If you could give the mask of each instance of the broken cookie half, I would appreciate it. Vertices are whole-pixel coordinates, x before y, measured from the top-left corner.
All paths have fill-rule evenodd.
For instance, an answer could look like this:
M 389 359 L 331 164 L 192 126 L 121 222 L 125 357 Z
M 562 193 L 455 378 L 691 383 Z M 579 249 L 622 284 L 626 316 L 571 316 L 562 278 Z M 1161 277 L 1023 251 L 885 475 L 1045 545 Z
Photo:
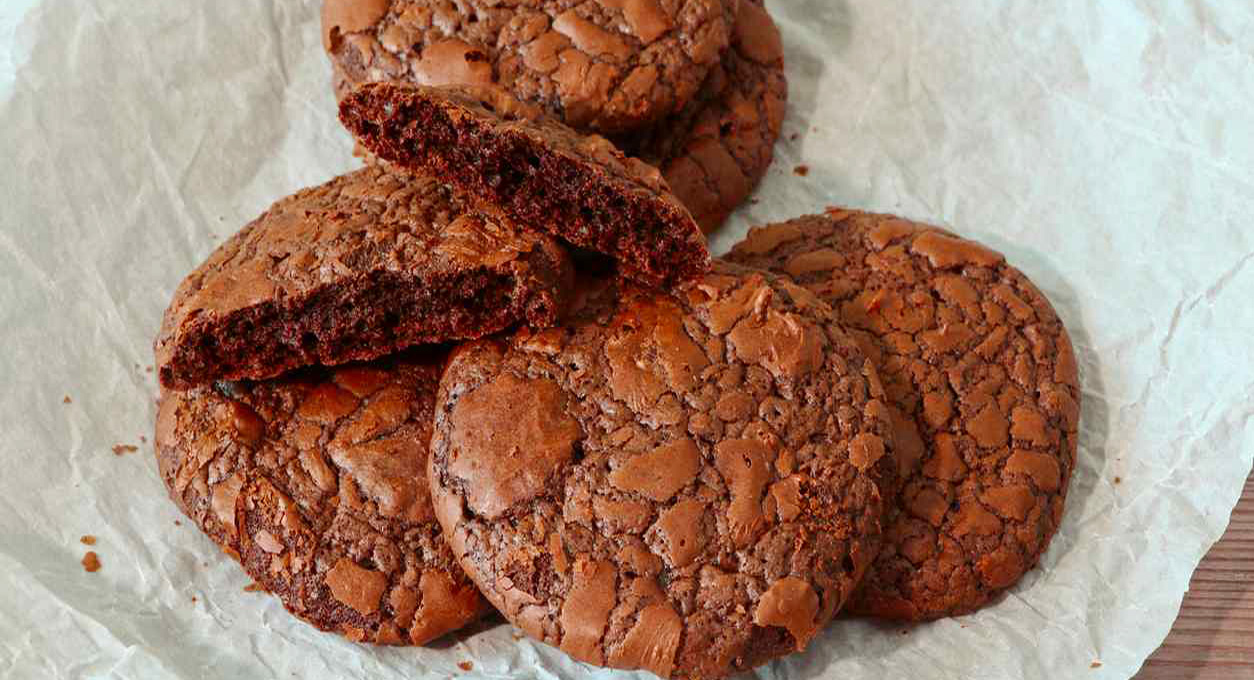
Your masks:
M 573 267 L 564 249 L 549 237 L 517 229 L 510 220 L 482 212 L 460 194 L 434 178 L 409 176 L 379 165 L 359 170 L 281 200 L 224 244 L 179 285 L 154 346 L 162 386 L 181 390 L 221 379 L 265 379 L 307 365 L 334 365 L 379 357 L 413 345 L 479 338 L 523 322 L 542 328 L 554 323 L 572 287 Z

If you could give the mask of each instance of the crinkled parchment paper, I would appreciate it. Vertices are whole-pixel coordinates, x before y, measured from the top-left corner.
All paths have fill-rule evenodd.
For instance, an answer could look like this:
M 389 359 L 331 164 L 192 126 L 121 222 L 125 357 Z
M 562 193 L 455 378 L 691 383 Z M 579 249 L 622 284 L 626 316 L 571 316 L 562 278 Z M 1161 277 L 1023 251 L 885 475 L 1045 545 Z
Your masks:
M 1047 292 L 1071 330 L 1081 361 L 1084 395 L 1080 458 L 1063 529 L 1036 571 L 999 604 L 973 616 L 910 628 L 859 622 L 834 624 L 805 654 L 763 668 L 762 678 L 1129 678 L 1168 632 L 1194 567 L 1224 527 L 1254 455 L 1254 346 L 1254 16 L 1247 1 L 1197 0 L 1189 2 L 776 0 L 769 5 L 784 29 L 792 100 L 775 166 L 755 198 L 712 243 L 721 252 L 751 225 L 841 203 L 935 221 L 1002 250 Z M 324 635 L 292 618 L 268 595 L 243 592 L 249 580 L 167 502 L 151 453 L 155 387 L 150 344 L 173 288 L 215 246 L 277 198 L 354 166 L 350 142 L 335 120 L 315 0 L 0 0 L 0 577 L 0 678 L 254 678 L 577 677 L 588 670 L 501 624 L 429 649 L 373 649 Z M 80 566 L 82 534 L 96 535 L 102 569 L 90 575 Z

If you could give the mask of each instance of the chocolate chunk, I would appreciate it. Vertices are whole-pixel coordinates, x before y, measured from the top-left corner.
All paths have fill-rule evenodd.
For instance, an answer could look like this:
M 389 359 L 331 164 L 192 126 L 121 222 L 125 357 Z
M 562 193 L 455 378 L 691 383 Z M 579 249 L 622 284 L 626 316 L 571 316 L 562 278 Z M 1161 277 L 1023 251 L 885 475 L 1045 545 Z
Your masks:
M 672 195 L 657 169 L 625 156 L 602 137 L 581 135 L 557 122 L 546 119 L 497 90 L 366 84 L 346 96 L 340 104 L 340 118 L 365 148 L 382 159 L 419 173 L 441 177 L 484 202 L 486 206 L 533 230 L 549 233 L 574 245 L 613 257 L 624 274 L 646 285 L 671 287 L 709 271 L 709 258 L 701 232 L 684 206 Z
M 436 513 L 462 566 L 506 617 L 528 633 L 585 661 L 625 669 L 643 668 L 665 677 L 719 678 L 802 648 L 850 597 L 879 541 L 881 500 L 896 484 L 891 420 L 874 370 L 853 339 L 834 323 L 832 309 L 784 278 L 719 262 L 713 273 L 670 294 L 623 282 L 589 282 L 580 306 L 558 327 L 465 344 L 455 351 L 441 381 L 429 473 Z M 487 508 L 478 500 L 485 490 L 510 486 L 530 474 L 524 492 Z M 487 403 L 507 406 L 518 417 L 475 417 Z M 519 457 L 536 475 L 486 458 Z M 747 396 L 748 405 L 720 408 L 729 394 Z M 540 420 L 553 432 L 533 437 Z
M 523 321 L 542 327 L 554 321 L 564 305 L 573 269 L 564 251 L 549 238 L 517 230 L 509 221 L 477 211 L 463 197 L 434 179 L 414 177 L 371 166 L 283 199 L 223 245 L 181 283 L 167 312 L 155 348 L 161 385 L 180 390 L 220 379 L 265 379 L 305 365 L 328 365 L 375 358 L 411 345 L 479 337 Z
M 754 229 L 728 256 L 733 261 L 786 272 L 833 307 L 869 349 L 893 408 L 902 485 L 887 511 L 886 544 L 848 608 L 851 612 L 887 618 L 921 620 L 969 612 L 986 604 L 1036 563 L 1057 529 L 1075 459 L 1080 393 L 1075 361 L 1065 328 L 1044 296 L 1001 255 L 981 245 L 928 226 L 885 215 L 834 209 L 825 214 Z

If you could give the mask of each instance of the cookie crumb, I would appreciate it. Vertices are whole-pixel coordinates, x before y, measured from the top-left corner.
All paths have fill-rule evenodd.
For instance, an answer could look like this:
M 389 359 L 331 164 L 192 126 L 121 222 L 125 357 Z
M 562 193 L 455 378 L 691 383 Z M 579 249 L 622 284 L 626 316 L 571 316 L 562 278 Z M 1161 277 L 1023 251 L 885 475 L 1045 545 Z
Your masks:
M 803 165 L 798 165 L 794 168 L 793 172 L 798 176 L 804 177 L 808 175 L 810 170 L 809 166 L 802 164 Z
M 254 582 L 244 587 L 242 591 L 251 593 L 254 592 L 263 592 L 264 588 L 258 583 Z
M 68 394 L 63 397 L 62 403 L 65 404 L 71 404 L 72 402 L 71 398 Z
M 122 456 L 129 453 L 133 453 L 138 450 L 138 446 L 123 444 L 117 444 L 112 447 L 112 452 L 117 456 Z
M 93 551 L 88 551 L 81 560 L 82 567 L 89 573 L 97 572 L 101 567 L 101 563 L 97 554 Z
M 789 136 L 789 140 L 791 141 L 795 141 L 800 138 L 800 133 L 796 132 L 795 132 Z
M 80 538 L 80 542 L 85 545 L 92 546 L 96 544 L 97 540 L 94 535 L 84 535 Z
M 457 664 L 460 669 L 464 672 L 469 672 L 473 670 L 473 663 L 469 661 L 464 661 Z
M 146 436 L 142 435 L 140 435 L 139 438 L 142 444 L 143 443 L 147 443 L 147 441 Z
M 1102 667 L 1102 663 L 1100 661 L 1096 660 L 1091 663 L 1090 668 L 1094 669 Z
M 1115 477 L 1114 478 L 1114 484 L 1116 484 L 1116 485 L 1120 484 L 1122 480 L 1121 477 L 1117 476 Z
M 191 602 L 194 603 L 198 602 L 198 600 L 197 596 L 193 596 L 195 595 L 191 596 Z
M 174 519 L 174 524 L 177 526 L 182 526 L 182 524 L 180 520 L 176 519 L 175 521 Z

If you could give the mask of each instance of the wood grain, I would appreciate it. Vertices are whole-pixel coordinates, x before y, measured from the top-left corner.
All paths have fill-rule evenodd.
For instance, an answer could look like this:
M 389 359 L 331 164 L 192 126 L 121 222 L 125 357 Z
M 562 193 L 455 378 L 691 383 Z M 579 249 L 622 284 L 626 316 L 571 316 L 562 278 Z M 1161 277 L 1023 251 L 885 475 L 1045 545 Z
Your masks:
M 1246 482 L 1241 499 L 1234 511 L 1227 531 L 1206 556 L 1193 577 L 1179 616 L 1163 645 L 1152 655 L 1135 680 L 1254 680 L 1254 474 Z

